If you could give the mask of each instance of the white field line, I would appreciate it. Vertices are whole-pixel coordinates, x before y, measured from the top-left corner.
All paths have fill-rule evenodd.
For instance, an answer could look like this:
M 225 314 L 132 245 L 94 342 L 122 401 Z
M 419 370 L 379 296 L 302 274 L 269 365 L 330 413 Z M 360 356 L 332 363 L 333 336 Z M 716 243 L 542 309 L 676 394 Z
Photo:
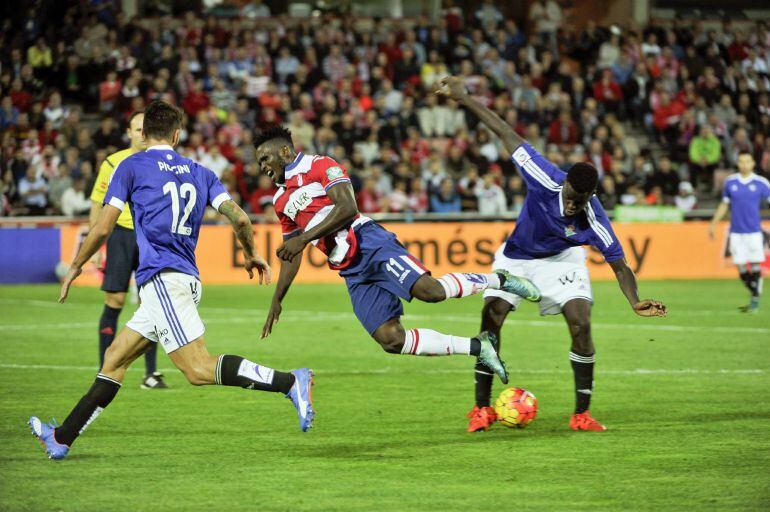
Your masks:
M 733 327 L 690 325 L 668 325 L 664 319 L 652 318 L 648 319 L 635 319 L 634 323 L 619 323 L 593 322 L 592 326 L 598 328 L 627 330 L 632 329 L 645 329 L 668 332 L 710 332 L 730 334 L 770 334 L 770 328 L 756 327 Z M 204 317 L 209 313 L 236 314 L 248 313 L 250 316 L 237 316 L 225 318 L 204 318 L 206 323 L 220 324 L 233 323 L 253 323 L 259 327 L 269 311 L 261 309 L 250 310 L 243 308 L 222 308 L 201 306 L 200 310 Z M 301 310 L 287 310 L 282 314 L 281 319 L 306 322 L 332 320 L 357 321 L 353 312 L 340 312 Z M 436 321 L 480 324 L 480 315 L 430 315 L 406 314 L 403 318 L 407 321 Z M 515 315 L 511 315 L 507 325 L 565 329 L 564 322 L 539 320 L 517 320 Z M 33 329 L 73 329 L 93 327 L 92 323 L 75 322 L 69 323 L 36 324 Z M 65 307 L 52 301 L 0 299 L 0 303 L 21 304 L 49 307 Z M 4 330 L 13 331 L 31 329 L 31 324 L 0 324 L 0 333 Z M 75 304 L 70 306 L 94 308 L 98 304 Z
M 639 368 L 631 370 L 601 370 L 600 374 L 632 376 L 666 375 L 763 375 L 769 372 L 764 369 L 716 369 L 712 370 L 687 368 L 683 369 L 645 369 Z M 470 369 L 437 369 L 415 370 L 400 370 L 385 367 L 371 370 L 327 370 L 314 368 L 314 372 L 327 375 L 368 375 L 401 374 L 471 374 Z M 46 370 L 85 371 L 96 372 L 97 368 L 93 366 L 79 366 L 0 363 L 0 369 L 29 370 Z M 518 369 L 511 372 L 515 374 L 542 374 L 546 375 L 557 374 L 572 374 L 571 370 L 547 369 Z M 172 373 L 176 372 L 176 368 L 160 368 L 161 372 Z M 140 368 L 129 368 L 129 371 L 144 371 Z

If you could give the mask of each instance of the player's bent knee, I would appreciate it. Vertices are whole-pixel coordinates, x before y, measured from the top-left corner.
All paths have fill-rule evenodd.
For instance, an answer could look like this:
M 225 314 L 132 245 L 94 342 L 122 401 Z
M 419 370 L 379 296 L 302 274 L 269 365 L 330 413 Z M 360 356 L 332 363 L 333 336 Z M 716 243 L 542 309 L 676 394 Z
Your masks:
M 113 293 L 110 292 L 106 293 L 105 302 L 106 305 L 114 309 L 122 309 L 125 304 L 125 293 Z
M 400 354 L 403 348 L 405 337 L 405 332 L 402 326 L 399 324 L 395 326 L 386 324 L 377 329 L 373 335 L 374 339 L 378 342 L 385 352 L 395 354 Z
M 414 297 L 421 301 L 431 303 L 440 302 L 446 300 L 446 293 L 444 289 L 438 281 L 425 273 L 416 283 L 413 288 L 412 293 Z
M 195 365 L 185 369 L 184 368 L 183 372 L 188 381 L 191 385 L 198 386 L 213 384 L 213 380 L 210 375 L 209 371 L 201 365 Z

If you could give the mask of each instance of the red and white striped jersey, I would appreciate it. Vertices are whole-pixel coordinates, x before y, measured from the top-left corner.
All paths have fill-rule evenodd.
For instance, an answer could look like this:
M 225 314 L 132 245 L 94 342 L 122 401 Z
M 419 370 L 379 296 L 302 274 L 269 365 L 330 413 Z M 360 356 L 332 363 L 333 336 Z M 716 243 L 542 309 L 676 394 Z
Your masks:
M 284 239 L 313 228 L 326 218 L 335 205 L 326 193 L 330 188 L 341 183 L 351 183 L 345 170 L 333 158 L 317 155 L 306 155 L 300 152 L 292 163 L 285 168 L 285 184 L 281 186 L 273 198 L 274 209 L 281 223 Z M 330 268 L 337 270 L 347 267 L 351 262 L 357 251 L 357 241 L 352 227 L 372 220 L 359 214 L 348 226 L 333 234 L 312 242 L 320 251 L 327 255 Z

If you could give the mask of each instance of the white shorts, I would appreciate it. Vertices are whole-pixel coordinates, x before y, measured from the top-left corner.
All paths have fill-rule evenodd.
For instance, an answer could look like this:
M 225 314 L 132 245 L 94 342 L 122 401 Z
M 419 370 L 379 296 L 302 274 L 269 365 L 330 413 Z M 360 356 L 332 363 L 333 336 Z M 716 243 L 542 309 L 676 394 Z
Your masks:
M 730 233 L 729 238 L 729 247 L 734 265 L 743 265 L 749 263 L 762 263 L 765 259 L 763 233 L 760 231 L 755 233 Z
M 205 328 L 196 308 L 202 296 L 202 286 L 199 280 L 191 275 L 171 271 L 158 273 L 140 288 L 139 293 L 141 304 L 126 326 L 139 333 L 152 342 L 161 343 L 166 353 L 171 353 L 203 335 Z
M 564 305 L 572 299 L 583 299 L 592 302 L 592 294 L 588 270 L 586 263 L 586 250 L 581 247 L 573 247 L 551 257 L 531 260 L 511 259 L 504 255 L 503 251 L 505 243 L 496 252 L 493 268 L 506 270 L 512 274 L 529 279 L 540 289 L 543 298 L 539 304 L 541 315 L 560 314 Z M 519 296 L 498 290 L 487 289 L 484 293 L 484 297 L 499 297 L 510 303 L 515 309 L 523 299 Z

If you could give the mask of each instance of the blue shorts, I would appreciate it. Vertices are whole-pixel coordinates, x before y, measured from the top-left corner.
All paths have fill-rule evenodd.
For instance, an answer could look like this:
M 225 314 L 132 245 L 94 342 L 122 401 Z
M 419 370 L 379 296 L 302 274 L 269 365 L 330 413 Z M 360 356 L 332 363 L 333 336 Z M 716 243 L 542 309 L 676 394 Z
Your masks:
M 355 230 L 358 243 L 358 252 L 353 263 L 340 272 L 346 283 L 355 314 L 370 335 L 384 322 L 403 315 L 403 307 L 400 299 L 412 301 L 411 289 L 415 282 L 424 274 L 429 272 L 418 259 L 411 255 L 397 239 L 395 235 L 374 222 L 369 221 Z

